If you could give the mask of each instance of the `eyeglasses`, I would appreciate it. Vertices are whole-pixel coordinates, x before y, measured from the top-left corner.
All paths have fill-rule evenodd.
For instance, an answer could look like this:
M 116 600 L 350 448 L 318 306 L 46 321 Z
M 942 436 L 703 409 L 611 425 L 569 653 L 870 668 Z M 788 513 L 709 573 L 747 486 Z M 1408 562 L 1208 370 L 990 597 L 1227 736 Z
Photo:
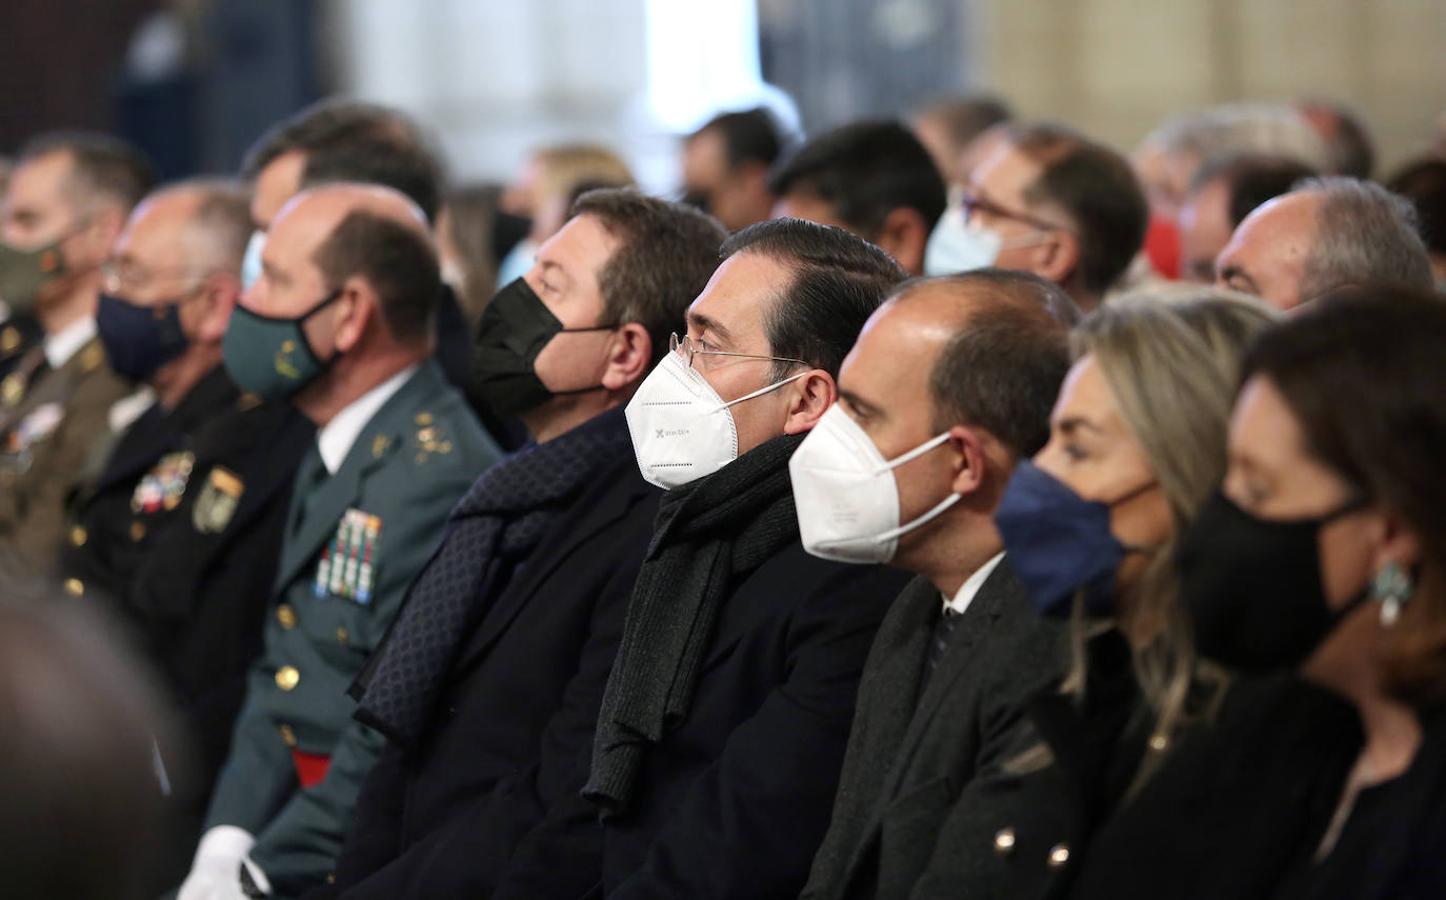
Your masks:
M 1033 216 L 1029 214 L 1009 209 L 990 200 L 972 188 L 961 188 L 958 193 L 958 200 L 967 221 L 978 210 L 997 217 L 1020 222 L 1041 230 L 1054 231 L 1073 231 L 1074 229 Z
M 133 263 L 115 259 L 108 259 L 100 265 L 103 287 L 109 293 L 126 294 L 163 279 L 191 280 L 209 275 L 209 271 L 192 267 L 177 267 L 150 269 Z
M 694 366 L 694 357 L 699 355 L 711 357 L 723 357 L 778 362 L 787 362 L 811 368 L 811 364 L 801 359 L 737 353 L 705 349 L 701 342 L 696 341 L 685 335 L 680 337 L 675 331 L 670 336 L 669 348 L 671 352 L 680 356 L 690 368 Z

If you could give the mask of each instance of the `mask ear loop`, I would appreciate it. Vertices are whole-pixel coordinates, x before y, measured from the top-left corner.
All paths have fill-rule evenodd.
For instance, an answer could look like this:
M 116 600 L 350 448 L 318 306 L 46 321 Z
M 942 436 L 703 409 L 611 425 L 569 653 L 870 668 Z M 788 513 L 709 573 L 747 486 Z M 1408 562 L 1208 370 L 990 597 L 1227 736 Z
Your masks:
M 881 543 L 892 540 L 916 530 L 941 515 L 962 499 L 962 494 L 952 493 L 924 514 L 909 522 L 874 537 L 875 541 Z M 949 438 L 949 432 L 943 432 L 930 440 L 875 469 L 875 475 L 895 469 L 943 445 Z
M 781 381 L 769 385 L 731 401 L 724 402 L 710 411 L 715 413 L 729 408 L 735 405 L 768 393 L 808 375 L 812 369 L 795 375 Z

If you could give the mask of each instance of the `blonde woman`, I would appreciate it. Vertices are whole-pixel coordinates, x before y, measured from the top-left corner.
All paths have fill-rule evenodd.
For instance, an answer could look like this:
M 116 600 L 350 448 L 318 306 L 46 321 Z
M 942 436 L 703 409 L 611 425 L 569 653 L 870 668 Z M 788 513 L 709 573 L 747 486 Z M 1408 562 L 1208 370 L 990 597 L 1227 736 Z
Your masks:
M 1241 358 L 1250 339 L 1273 321 L 1276 315 L 1249 298 L 1207 290 L 1188 297 L 1128 296 L 1093 313 L 1076 330 L 1074 363 L 1053 411 L 1050 441 L 1031 463 L 1020 464 L 1006 491 L 995 518 L 1018 576 L 1041 614 L 1074 618 L 1074 673 L 1028 706 L 1035 734 L 980 784 L 979 800 L 946 839 L 978 859 L 979 883 L 936 887 L 937 896 L 1049 897 L 1063 889 L 1096 825 L 1169 748 L 1187 713 L 1194 662 L 1171 564 L 1176 538 L 1204 503 L 1225 471 L 1225 434 Z

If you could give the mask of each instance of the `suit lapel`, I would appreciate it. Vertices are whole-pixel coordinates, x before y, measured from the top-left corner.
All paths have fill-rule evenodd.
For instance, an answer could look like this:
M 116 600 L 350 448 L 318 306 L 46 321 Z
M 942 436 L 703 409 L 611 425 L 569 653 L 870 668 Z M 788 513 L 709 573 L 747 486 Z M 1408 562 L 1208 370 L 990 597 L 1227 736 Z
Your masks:
M 892 771 L 886 795 L 892 795 L 903 782 L 919 747 L 929 733 L 932 722 L 944 701 L 954 692 L 956 684 L 974 669 L 974 648 L 981 638 L 986 640 L 1009 592 L 1016 585 L 1007 569 L 1007 561 L 1001 561 L 982 586 L 951 634 L 947 651 L 930 678 L 927 687 L 915 706 L 907 731 L 900 746 L 896 764 Z M 931 638 L 933 622 L 931 618 L 929 629 Z
M 398 451 L 404 439 L 403 429 L 417 398 L 435 391 L 430 364 L 424 365 L 391 397 L 362 429 L 337 472 L 309 490 L 302 480 L 311 462 L 320 465 L 319 450 L 313 447 L 298 473 L 299 477 L 293 497 L 275 590 L 281 592 L 300 572 L 334 533 L 345 510 L 356 501 L 363 479 Z
M 473 637 L 466 642 L 462 657 L 454 668 L 456 672 L 463 672 L 498 639 L 548 577 L 562 567 L 578 549 L 621 519 L 644 493 L 640 483 L 640 489 L 615 498 L 610 504 L 592 509 L 586 519 L 569 528 L 565 539 L 556 549 L 533 553 L 515 580 L 503 590 L 496 603 L 486 612 Z M 546 536 L 537 550 L 548 548 Z

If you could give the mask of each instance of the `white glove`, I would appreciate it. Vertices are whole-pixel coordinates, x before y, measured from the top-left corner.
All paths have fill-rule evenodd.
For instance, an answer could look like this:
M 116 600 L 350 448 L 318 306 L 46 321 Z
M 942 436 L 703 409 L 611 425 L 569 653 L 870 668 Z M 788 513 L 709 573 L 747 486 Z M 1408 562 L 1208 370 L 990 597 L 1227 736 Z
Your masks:
M 192 868 L 179 890 L 176 900 L 246 900 L 241 890 L 239 872 L 242 861 L 256 841 L 251 834 L 236 826 L 222 825 L 213 827 L 203 835 L 194 858 Z

